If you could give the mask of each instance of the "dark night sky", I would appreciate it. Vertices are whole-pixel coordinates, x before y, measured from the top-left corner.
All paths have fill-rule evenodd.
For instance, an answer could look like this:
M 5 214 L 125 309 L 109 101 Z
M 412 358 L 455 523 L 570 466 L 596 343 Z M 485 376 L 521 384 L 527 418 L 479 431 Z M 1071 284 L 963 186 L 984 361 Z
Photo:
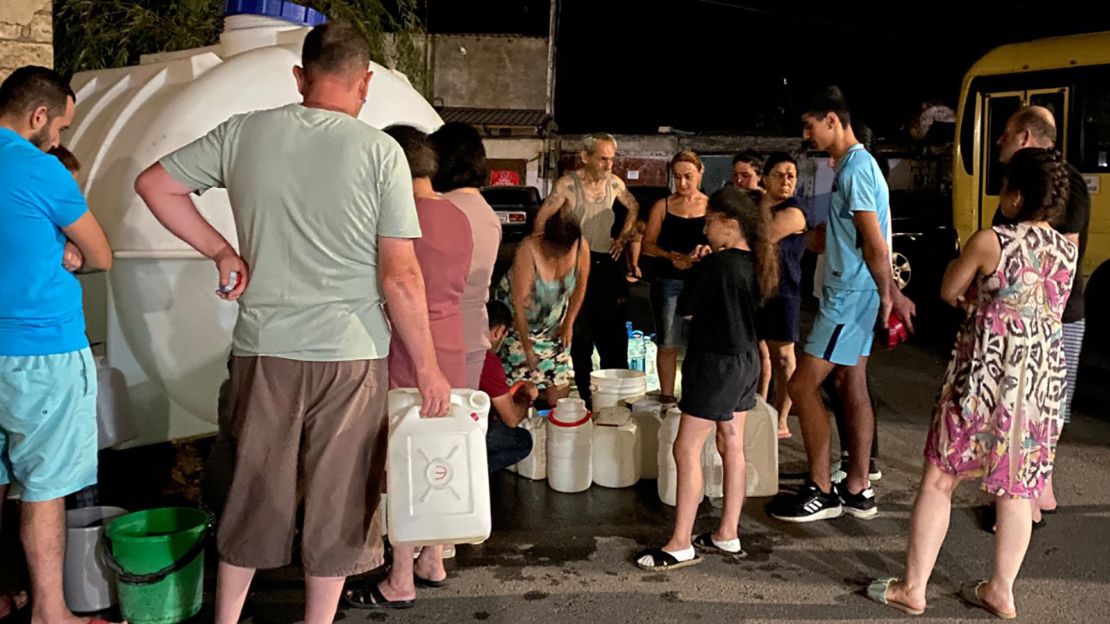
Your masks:
M 963 74 L 978 57 L 1000 44 L 1054 35 L 1110 30 L 1110 7 L 1100 2 L 1046 1 L 1011 0 L 856 3 L 844 2 L 802 3 L 731 0 L 559 0 L 556 120 L 562 131 L 652 132 L 662 124 L 689 131 L 754 132 L 792 135 L 798 131 L 797 112 L 818 88 L 835 83 L 843 89 L 855 112 L 885 136 L 894 135 L 925 99 L 939 99 L 954 106 Z M 548 0 L 431 0 L 427 26 L 434 32 L 513 32 L 542 36 L 547 35 Z

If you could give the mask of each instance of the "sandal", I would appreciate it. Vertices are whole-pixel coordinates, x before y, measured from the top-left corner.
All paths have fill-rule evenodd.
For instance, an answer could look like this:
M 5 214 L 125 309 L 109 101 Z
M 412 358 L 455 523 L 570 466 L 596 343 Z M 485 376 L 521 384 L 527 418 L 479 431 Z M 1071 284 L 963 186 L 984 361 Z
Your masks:
M 693 558 L 685 561 L 679 561 L 670 553 L 664 551 L 660 548 L 650 548 L 642 551 L 636 555 L 636 565 L 644 570 L 651 571 L 664 571 L 682 568 L 702 563 L 702 558 L 696 553 Z
M 376 581 L 363 587 L 351 587 L 344 592 L 343 600 L 347 607 L 358 609 L 408 609 L 414 606 L 414 600 L 388 600 L 381 591 Z
M 792 438 L 792 432 L 788 430 L 784 431 L 780 431 L 777 433 L 777 437 L 779 440 L 783 440 Z
M 907 614 L 916 616 L 924 614 L 924 609 L 918 609 L 910 606 L 904 603 L 888 599 L 887 592 L 891 583 L 899 581 L 901 579 L 893 578 L 874 580 L 867 588 L 867 597 L 873 601 L 878 603 L 895 609 Z
M 984 580 L 981 580 L 966 584 L 962 587 L 959 593 L 959 597 L 970 605 L 984 609 L 993 615 L 1001 619 L 1008 620 L 1014 619 L 1018 616 L 1016 610 L 1007 612 L 999 610 L 982 600 L 979 594 L 979 589 L 988 582 Z
M 435 589 L 447 587 L 446 578 L 439 580 L 426 579 L 414 573 L 413 577 L 414 579 L 414 584 L 419 587 Z
M 740 540 L 736 540 L 738 547 L 736 550 L 729 550 L 722 547 L 724 543 L 713 540 L 711 532 L 706 532 L 696 536 L 692 541 L 695 548 L 704 552 L 717 553 L 736 559 L 742 559 L 747 557 L 747 553 L 739 546 Z

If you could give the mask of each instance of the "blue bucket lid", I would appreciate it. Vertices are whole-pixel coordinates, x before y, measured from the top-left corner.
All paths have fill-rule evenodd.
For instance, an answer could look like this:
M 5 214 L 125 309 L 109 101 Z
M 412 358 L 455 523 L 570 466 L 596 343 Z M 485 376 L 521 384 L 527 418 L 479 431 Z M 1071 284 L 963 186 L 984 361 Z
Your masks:
M 325 15 L 315 10 L 287 0 L 224 0 L 224 16 L 245 15 L 256 15 L 277 18 L 293 23 L 309 27 L 314 27 L 328 21 Z

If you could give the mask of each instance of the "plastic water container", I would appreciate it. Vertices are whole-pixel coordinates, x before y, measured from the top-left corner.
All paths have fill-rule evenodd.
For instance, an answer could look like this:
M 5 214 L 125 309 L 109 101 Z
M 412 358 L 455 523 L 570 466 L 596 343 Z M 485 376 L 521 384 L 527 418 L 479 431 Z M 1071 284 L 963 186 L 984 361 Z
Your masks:
M 564 398 L 559 400 L 556 408 L 548 418 L 546 451 L 548 484 L 555 491 L 566 493 L 575 493 L 587 490 L 592 482 L 592 458 L 593 426 L 590 413 L 581 399 Z
M 681 417 L 681 411 L 675 407 L 668 410 L 659 427 L 658 436 L 657 472 L 658 474 L 657 489 L 660 500 L 666 505 L 675 506 L 677 491 L 677 467 L 673 455 L 673 446 L 678 434 Z
M 593 482 L 600 486 L 611 488 L 621 488 L 633 486 L 640 478 L 640 446 L 637 423 L 633 419 L 630 410 L 624 407 L 616 407 L 603 409 L 594 423 L 592 457 Z
M 657 368 L 658 358 L 658 348 L 654 340 L 655 336 L 653 334 L 644 337 L 643 341 L 645 356 L 646 388 L 648 393 L 659 391 L 661 387 Z
M 233 115 L 259 109 L 275 108 L 302 100 L 290 68 L 300 64 L 301 46 L 310 26 L 289 13 L 279 17 L 261 14 L 228 16 L 219 42 L 212 46 L 143 56 L 139 65 L 76 73 L 72 80 L 77 102 L 74 120 L 61 141 L 83 162 L 78 182 L 115 253 L 113 269 L 108 273 L 81 276 L 88 332 L 92 340 L 107 342 L 107 365 L 122 372 L 135 420 L 136 437 L 122 444 L 135 446 L 206 435 L 216 432 L 216 390 L 227 376 L 226 361 L 239 304 L 218 299 L 214 292 L 216 274 L 212 263 L 161 226 L 133 190 L 134 179 L 142 170 L 170 152 L 202 136 Z M 401 74 L 378 64 L 369 65 L 374 74 L 359 119 L 377 129 L 402 122 L 431 133 L 443 123 L 433 107 Z M 238 247 L 238 237 L 226 191 L 214 189 L 195 199 L 200 211 L 232 245 Z
M 628 366 L 630 370 L 646 372 L 646 356 L 643 332 L 637 330 L 629 333 L 628 338 Z
M 115 575 L 105 563 L 99 547 L 104 528 L 110 521 L 127 513 L 125 509 L 114 507 L 88 507 L 66 511 L 67 537 L 64 564 L 64 599 L 70 610 L 77 613 L 89 613 L 107 609 L 118 604 Z
M 619 406 L 622 401 L 644 396 L 646 392 L 646 376 L 644 372 L 625 369 L 605 369 L 591 372 L 592 409 L 596 412 L 606 408 Z
M 402 389 L 389 392 L 390 435 L 388 459 L 389 536 L 392 543 L 409 545 L 478 543 L 488 538 L 491 528 L 488 473 L 484 426 L 490 409 L 490 399 L 483 391 L 453 390 L 449 415 L 442 418 L 420 418 L 420 403 L 412 401 L 413 389 Z
M 745 439 L 746 492 L 748 497 L 765 497 L 778 495 L 779 490 L 779 442 L 777 436 L 777 425 L 778 417 L 777 410 L 764 401 L 762 397 L 757 396 L 757 406 L 747 413 L 745 425 Z
M 525 478 L 532 480 L 544 480 L 547 476 L 547 420 L 534 414 L 522 422 L 518 426 L 527 431 L 532 437 L 533 444 L 530 454 L 523 460 L 513 466 L 514 472 Z
M 643 399 L 633 403 L 631 409 L 632 417 L 637 426 L 637 436 L 639 444 L 639 455 L 640 479 L 654 479 L 658 477 L 658 453 L 659 443 L 658 436 L 662 418 L 662 406 L 658 401 Z

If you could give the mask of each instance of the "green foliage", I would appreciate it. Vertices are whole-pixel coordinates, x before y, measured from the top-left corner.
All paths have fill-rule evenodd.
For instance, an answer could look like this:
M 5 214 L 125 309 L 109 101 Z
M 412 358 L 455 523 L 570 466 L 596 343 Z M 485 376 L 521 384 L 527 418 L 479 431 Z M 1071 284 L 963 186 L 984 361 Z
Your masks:
M 142 54 L 172 51 L 207 46 L 217 42 L 222 28 L 223 0 L 55 0 L 55 53 L 57 69 L 67 76 L 77 72 L 136 64 Z M 373 58 L 405 73 L 417 88 L 425 91 L 429 83 L 420 43 L 425 33 L 419 13 L 422 7 L 420 0 L 303 0 L 302 4 L 315 8 L 335 20 L 355 24 L 370 42 Z

